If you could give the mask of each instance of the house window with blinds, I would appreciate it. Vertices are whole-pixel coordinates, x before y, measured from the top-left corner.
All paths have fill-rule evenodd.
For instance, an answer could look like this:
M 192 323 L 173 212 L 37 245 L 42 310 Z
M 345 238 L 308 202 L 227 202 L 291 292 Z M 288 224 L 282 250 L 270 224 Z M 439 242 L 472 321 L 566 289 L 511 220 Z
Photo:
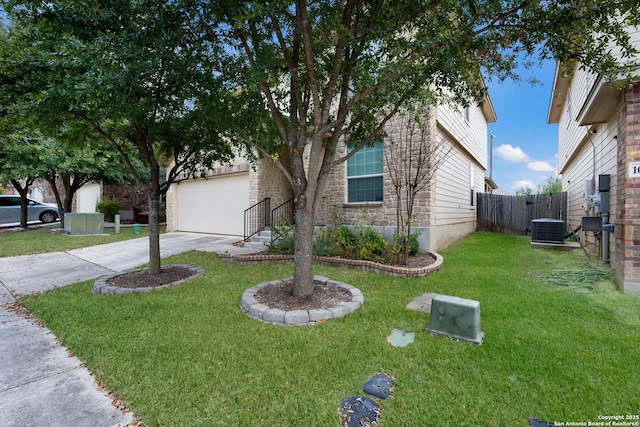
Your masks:
M 364 147 L 347 160 L 347 203 L 383 202 L 383 145 L 382 141 L 375 141 L 372 145 Z

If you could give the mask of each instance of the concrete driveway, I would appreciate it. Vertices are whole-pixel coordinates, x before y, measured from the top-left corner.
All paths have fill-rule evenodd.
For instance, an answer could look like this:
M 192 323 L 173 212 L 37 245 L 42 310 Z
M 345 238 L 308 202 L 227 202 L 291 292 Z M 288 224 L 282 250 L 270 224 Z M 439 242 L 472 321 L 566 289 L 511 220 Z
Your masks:
M 0 423 L 3 427 L 48 426 L 100 427 L 125 426 L 134 419 L 134 415 L 114 406 L 112 398 L 96 384 L 90 372 L 83 366 L 81 361 L 60 345 L 55 336 L 36 321 L 24 315 L 15 307 L 16 297 L 43 291 L 98 277 L 103 275 L 126 270 L 148 263 L 148 238 L 142 238 L 63 252 L 5 258 L 0 258 L 0 366 Z M 232 246 L 241 238 L 190 233 L 166 233 L 161 236 L 161 256 L 166 257 L 191 250 L 198 250 L 220 253 L 249 253 L 257 250 Z

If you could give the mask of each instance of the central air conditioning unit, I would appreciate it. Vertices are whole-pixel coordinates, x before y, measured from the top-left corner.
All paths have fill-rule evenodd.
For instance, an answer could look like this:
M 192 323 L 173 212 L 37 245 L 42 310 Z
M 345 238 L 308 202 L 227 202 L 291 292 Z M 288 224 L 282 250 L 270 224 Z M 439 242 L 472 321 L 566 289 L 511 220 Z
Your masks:
M 540 218 L 532 221 L 532 231 L 531 238 L 532 242 L 545 243 L 555 243 L 560 244 L 564 243 L 564 237 L 565 225 L 563 220 L 561 220 L 550 218 Z

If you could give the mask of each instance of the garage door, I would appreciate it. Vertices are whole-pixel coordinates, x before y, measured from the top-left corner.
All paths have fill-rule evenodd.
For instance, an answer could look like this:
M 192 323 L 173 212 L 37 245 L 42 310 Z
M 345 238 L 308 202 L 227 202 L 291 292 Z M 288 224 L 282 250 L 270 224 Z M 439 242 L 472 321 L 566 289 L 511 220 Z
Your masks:
M 212 178 L 206 180 L 184 181 L 175 187 L 176 191 L 177 213 L 177 226 L 179 231 L 186 231 L 219 234 L 243 235 L 244 229 L 244 210 L 249 207 L 249 173 L 241 173 Z

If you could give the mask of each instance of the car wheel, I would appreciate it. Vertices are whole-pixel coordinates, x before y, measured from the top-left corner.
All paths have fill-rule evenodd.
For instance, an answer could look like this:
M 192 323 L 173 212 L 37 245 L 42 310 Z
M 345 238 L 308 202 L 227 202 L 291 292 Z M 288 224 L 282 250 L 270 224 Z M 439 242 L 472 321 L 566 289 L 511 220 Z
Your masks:
M 57 215 L 54 212 L 50 211 L 46 211 L 42 213 L 41 212 L 40 218 L 39 216 L 41 222 L 45 223 L 49 223 L 53 222 L 57 219 Z

